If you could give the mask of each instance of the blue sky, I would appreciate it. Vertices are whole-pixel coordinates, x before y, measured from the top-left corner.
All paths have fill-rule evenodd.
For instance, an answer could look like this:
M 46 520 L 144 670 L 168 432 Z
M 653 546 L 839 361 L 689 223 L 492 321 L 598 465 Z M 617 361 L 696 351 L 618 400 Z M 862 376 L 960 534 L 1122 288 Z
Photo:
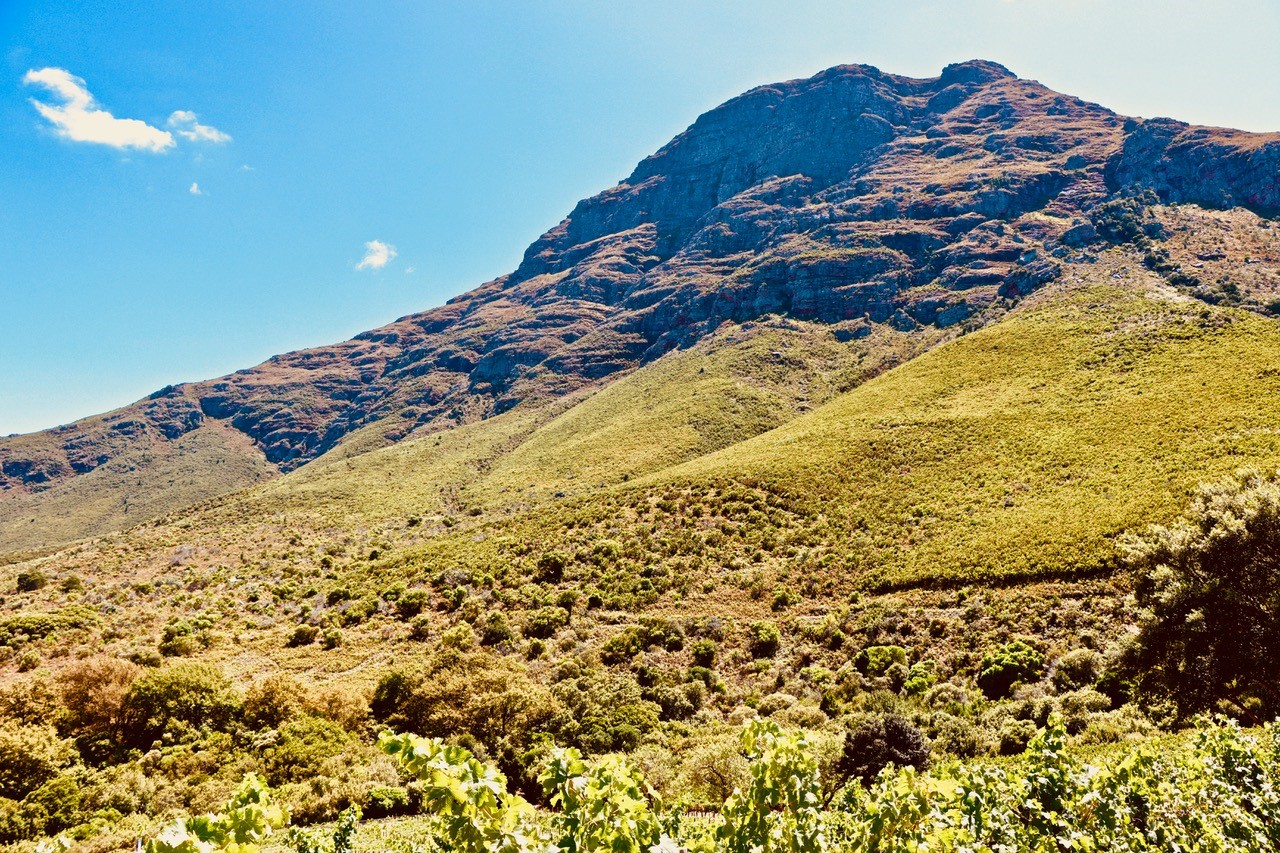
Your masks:
M 576 200 L 611 185 L 706 109 L 757 84 L 809 75 L 833 64 L 862 61 L 898 73 L 933 77 L 945 63 L 978 57 L 998 60 L 1020 74 L 1124 112 L 1260 130 L 1280 130 L 1280 4 L 1272 0 L 1196 2 L 1129 0 L 897 0 L 893 2 L 528 0 L 435 2 L 228 2 L 207 0 L 0 2 L 0 386 L 0 434 L 36 430 L 123 405 L 169 383 L 218 376 L 290 349 L 330 342 L 443 301 L 515 266 L 525 246 L 569 211 Z

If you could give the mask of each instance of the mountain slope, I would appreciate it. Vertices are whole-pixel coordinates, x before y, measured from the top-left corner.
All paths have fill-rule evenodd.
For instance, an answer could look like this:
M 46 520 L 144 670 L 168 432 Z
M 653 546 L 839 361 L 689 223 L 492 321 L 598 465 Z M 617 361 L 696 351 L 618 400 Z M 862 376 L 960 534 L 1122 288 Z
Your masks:
M 104 478 L 83 487 L 96 505 L 122 507 L 125 492 L 144 489 L 152 512 L 163 512 L 247 484 L 268 471 L 290 471 L 359 436 L 362 450 L 590 390 L 714 332 L 719 326 L 774 315 L 826 324 L 843 340 L 893 338 L 885 329 L 931 341 L 941 329 L 978 328 L 1060 273 L 1061 255 L 1099 238 L 1093 220 L 1105 199 L 1143 187 L 1168 200 L 1216 206 L 1239 204 L 1264 214 L 1280 208 L 1275 168 L 1280 137 L 1122 119 L 1104 108 L 1053 92 L 992 63 L 977 61 L 950 66 L 938 77 L 919 81 L 860 66 L 840 66 L 804 80 L 760 87 L 707 113 L 615 187 L 580 203 L 566 219 L 533 244 L 517 270 L 423 314 L 413 315 L 335 346 L 287 354 L 228 377 L 170 388 L 116 415 L 142 427 L 130 433 L 98 417 L 42 434 L 0 440 L 0 550 L 47 545 L 133 523 L 135 516 L 107 510 L 53 526 L 36 536 L 23 527 L 64 484 L 124 458 L 168 458 L 166 446 L 200 430 L 231 428 L 252 441 L 233 456 L 242 476 L 210 479 L 198 489 L 177 488 L 158 464 L 136 464 L 141 481 Z
M 560 550 L 586 561 L 597 541 L 612 540 L 623 555 L 610 589 L 648 573 L 675 577 L 691 569 L 730 579 L 743 568 L 814 578 L 843 591 L 932 584 L 994 583 L 1023 578 L 1086 574 L 1109 566 L 1116 534 L 1176 515 L 1196 485 L 1246 466 L 1279 467 L 1280 326 L 1255 314 L 1210 307 L 1181 295 L 1121 254 L 1087 269 L 1070 269 L 1081 284 L 1060 284 L 998 324 L 939 347 L 767 433 L 620 488 L 473 531 L 436 538 L 401 560 L 405 566 L 463 565 L 477 574 L 536 564 L 541 555 Z
M 345 459 L 336 457 L 197 510 L 49 556 L 0 568 L 11 587 L 18 571 L 44 573 L 50 585 L 5 599 L 17 613 L 54 610 L 82 601 L 101 609 L 103 623 L 76 638 L 63 632 L 25 643 L 32 655 L 76 657 L 78 647 L 141 655 L 171 621 L 207 623 L 208 647 L 192 652 L 246 676 L 278 667 L 362 685 L 400 655 L 411 655 L 459 624 L 500 613 L 522 626 L 565 593 L 597 601 L 560 634 L 564 654 L 587 653 L 642 613 L 727 618 L 732 639 L 750 620 L 770 617 L 772 593 L 783 594 L 790 632 L 872 591 L 973 585 L 993 600 L 1083 594 L 1066 579 L 1097 576 L 1110 567 L 1116 534 L 1175 517 L 1196 484 L 1243 467 L 1280 468 L 1280 325 L 1252 312 L 1203 304 L 1175 291 L 1128 250 L 1111 250 L 1093 263 L 1070 265 L 1059 280 L 995 325 L 942 344 L 753 438 L 714 440 L 676 452 L 710 407 L 722 406 L 725 368 L 764 353 L 779 330 L 732 335 L 725 345 L 698 356 L 711 376 L 704 405 L 619 442 L 620 433 L 579 427 L 612 422 L 643 424 L 655 393 L 686 384 L 689 352 L 676 352 L 561 411 L 504 415 Z M 410 637 L 396 614 L 395 588 L 423 589 L 430 618 Z M 341 650 L 287 644 L 299 623 L 342 627 Z M 830 363 L 816 356 L 793 375 L 811 377 L 770 399 L 799 407 L 797 388 L 816 386 Z M 619 460 L 634 460 L 643 446 L 655 457 L 650 471 L 624 480 Z M 1099 581 L 1090 608 L 1103 615 L 1119 605 L 1110 581 Z M 517 488 L 545 477 L 563 494 Z M 937 593 L 906 599 L 949 609 Z M 84 592 L 63 592 L 62 580 L 83 580 Z M 722 675 L 736 681 L 752 677 L 729 667 Z M 981 629 L 1007 637 L 1008 624 Z

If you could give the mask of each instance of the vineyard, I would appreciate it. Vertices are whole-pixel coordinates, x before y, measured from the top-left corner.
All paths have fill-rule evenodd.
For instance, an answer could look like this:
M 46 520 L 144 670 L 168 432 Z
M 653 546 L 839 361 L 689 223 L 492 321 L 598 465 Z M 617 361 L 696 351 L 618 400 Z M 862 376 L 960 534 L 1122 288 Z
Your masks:
M 254 853 L 262 848 L 295 849 L 300 853 L 341 853 L 369 849 L 471 853 L 521 853 L 537 851 L 652 853 L 775 853 L 928 851 L 1265 851 L 1280 845 L 1280 723 L 1247 730 L 1223 718 L 1204 720 L 1192 735 L 1128 747 L 1087 762 L 1067 751 L 1065 732 L 1056 717 L 1033 738 L 1025 753 L 1014 762 L 952 764 L 927 772 L 888 766 L 868 786 L 855 779 L 832 791 L 825 785 L 815 753 L 805 733 L 756 718 L 744 725 L 740 747 L 750 763 L 750 782 L 731 793 L 714 819 L 690 818 L 682 803 L 663 803 L 639 772 L 617 755 L 587 761 L 574 749 L 553 750 L 539 777 L 549 807 L 537 808 L 510 790 L 501 771 L 462 748 L 419 736 L 383 734 L 378 746 L 423 784 L 424 818 L 378 834 L 376 847 L 364 844 L 358 806 L 342 813 L 331 838 L 314 831 L 286 830 L 287 816 L 256 777 L 249 776 L 222 813 L 179 820 L 147 842 L 146 853 Z

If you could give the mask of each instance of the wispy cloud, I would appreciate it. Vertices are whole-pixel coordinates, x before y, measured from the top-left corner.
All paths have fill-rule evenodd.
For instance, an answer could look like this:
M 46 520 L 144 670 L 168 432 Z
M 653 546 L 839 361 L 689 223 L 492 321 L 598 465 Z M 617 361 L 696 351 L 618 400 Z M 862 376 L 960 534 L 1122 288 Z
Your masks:
M 207 142 L 217 144 L 225 144 L 232 140 L 231 136 L 209 125 L 199 124 L 196 113 L 186 110 L 178 110 L 171 113 L 166 125 L 171 128 L 182 138 L 195 142 Z
M 397 252 L 394 246 L 378 240 L 372 240 L 365 243 L 365 257 L 356 265 L 355 270 L 378 270 L 386 266 L 388 262 L 396 257 Z
M 190 186 L 189 189 L 190 194 L 199 196 L 204 194 L 200 188 L 197 182 L 193 181 Z
M 42 117 L 52 124 L 59 136 L 74 141 L 101 144 L 120 149 L 136 149 L 161 153 L 175 145 L 172 134 L 140 120 L 118 118 L 99 106 L 86 87 L 84 80 L 63 69 L 50 67 L 37 70 L 29 70 L 23 78 L 24 84 L 41 86 L 49 91 L 60 104 L 31 99 L 33 104 Z

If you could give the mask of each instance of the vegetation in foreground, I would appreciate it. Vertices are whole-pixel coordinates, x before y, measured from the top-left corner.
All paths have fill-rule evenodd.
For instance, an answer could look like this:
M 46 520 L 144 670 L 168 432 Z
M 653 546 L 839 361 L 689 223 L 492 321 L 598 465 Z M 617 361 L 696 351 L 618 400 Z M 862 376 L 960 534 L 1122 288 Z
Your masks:
M 0 832 L 8 842 L 61 833 L 106 850 L 147 829 L 155 815 L 200 810 L 244 772 L 261 773 L 300 823 L 323 821 L 355 805 L 371 816 L 450 812 L 475 838 L 445 837 L 449 849 L 520 849 L 521 840 L 573 832 L 546 814 L 588 807 L 568 804 L 598 787 L 645 811 L 634 818 L 609 812 L 597 818 L 596 841 L 574 841 L 567 849 L 615 849 L 617 821 L 649 835 L 666 833 L 695 848 L 754 849 L 809 850 L 827 842 L 877 850 L 867 832 L 935 833 L 963 847 L 961 832 L 1008 833 L 1010 849 L 1027 849 L 1064 833 L 1126 832 L 1157 845 L 1185 830 L 1206 844 L 1219 826 L 1227 849 L 1240 849 L 1245 818 L 1268 822 L 1276 728 L 1267 727 L 1251 741 L 1225 722 L 1203 729 L 1189 754 L 1185 741 L 1150 741 L 1154 719 L 1176 729 L 1209 709 L 1256 721 L 1280 715 L 1268 668 L 1278 651 L 1274 599 L 1280 565 L 1280 481 L 1247 473 L 1203 488 L 1185 519 L 1124 543 L 1136 593 L 1138 631 L 1105 655 L 1083 648 L 1048 662 L 1029 637 L 992 647 L 970 675 L 940 679 L 937 661 L 915 659 L 904 646 L 865 644 L 842 673 L 808 674 L 821 691 L 816 709 L 778 693 L 724 718 L 712 712 L 718 647 L 701 639 L 691 644 L 695 662 L 678 682 L 643 663 L 648 647 L 686 641 L 679 624 L 650 619 L 632 649 L 623 642 L 600 650 L 629 664 L 613 670 L 583 658 L 563 661 L 550 686 L 539 685 L 516 660 L 477 649 L 475 634 L 457 631 L 425 668 L 397 668 L 382 675 L 370 700 L 353 693 L 308 694 L 290 679 L 266 679 L 242 697 L 214 666 L 188 662 L 150 670 L 112 658 L 93 658 L 64 673 L 56 694 L 6 693 L 0 743 Z M 159 836 L 175 844 L 242 844 L 239 809 L 261 810 L 264 790 L 254 782 L 224 820 L 211 818 Z M 657 796 L 680 807 L 720 810 L 725 818 L 712 835 L 690 835 L 650 805 Z M 1105 773 L 1063 763 L 1068 737 L 1075 747 L 1110 749 Z M 779 650 L 776 626 L 760 625 L 750 637 L 753 653 L 766 662 Z M 1036 818 L 1035 790 L 1055 773 L 1059 778 L 1053 814 Z M 1024 752 L 1024 777 L 980 756 Z M 371 738 L 383 726 L 426 733 L 430 738 Z M 888 765 L 941 768 L 930 775 L 882 775 Z M 1217 762 L 1254 767 L 1243 776 L 1218 778 Z M 751 718 L 739 747 L 733 736 L 734 716 Z M 470 797 L 486 798 L 481 813 L 465 812 Z M 859 823 L 883 814 L 897 815 L 885 826 Z M 777 830 L 774 820 L 792 812 L 796 823 Z M 1137 752 L 1123 742 L 1147 739 Z
M 824 777 L 817 754 L 804 735 L 757 718 L 745 724 L 740 747 L 750 766 L 750 777 L 725 800 L 714 817 L 691 817 L 681 803 L 664 803 L 636 769 L 618 755 L 587 761 L 574 749 L 555 749 L 544 762 L 538 779 L 548 807 L 540 811 L 510 789 L 500 770 L 441 740 L 385 733 L 378 744 L 420 782 L 426 818 L 390 848 L 467 853 L 520 853 L 542 851 L 812 853 L 843 851 L 1180 851 L 1275 850 L 1280 841 L 1280 723 L 1247 732 L 1222 719 L 1207 721 L 1193 736 L 1114 751 L 1102 762 L 1084 763 L 1065 750 L 1065 732 L 1056 716 L 1033 738 L 1023 756 L 1004 764 L 951 764 L 929 771 L 885 766 L 872 780 Z M 147 853 L 252 853 L 288 820 L 258 780 L 250 775 L 222 813 L 177 821 L 147 843 Z M 329 844 L 314 833 L 293 832 L 288 839 L 300 853 L 352 851 L 360 814 L 356 808 L 344 812 Z

